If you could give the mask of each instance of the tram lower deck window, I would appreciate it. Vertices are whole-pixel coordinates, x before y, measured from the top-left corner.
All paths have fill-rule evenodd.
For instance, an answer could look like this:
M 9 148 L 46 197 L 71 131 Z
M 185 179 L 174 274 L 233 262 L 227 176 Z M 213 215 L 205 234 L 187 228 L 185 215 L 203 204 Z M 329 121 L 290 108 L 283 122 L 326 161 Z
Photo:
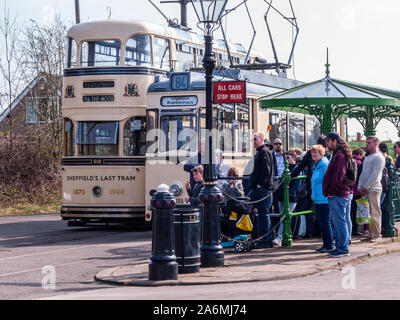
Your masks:
M 105 156 L 114 155 L 118 155 L 118 121 L 110 122 L 96 122 L 92 121 L 90 122 L 78 122 L 76 133 L 75 144 L 79 145 L 78 146 L 78 155 L 83 156 L 88 155 Z

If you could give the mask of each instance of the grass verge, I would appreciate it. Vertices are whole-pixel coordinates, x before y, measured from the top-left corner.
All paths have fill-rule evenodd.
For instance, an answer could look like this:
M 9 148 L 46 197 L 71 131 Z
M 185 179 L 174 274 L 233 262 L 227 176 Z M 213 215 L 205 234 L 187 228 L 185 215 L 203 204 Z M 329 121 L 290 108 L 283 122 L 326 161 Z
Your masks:
M 61 199 L 52 199 L 51 201 L 44 203 L 33 203 L 27 200 L 19 200 L 18 202 L 12 203 L 0 204 L 0 216 L 14 215 L 31 214 L 46 213 L 50 213 L 59 214 L 61 207 Z

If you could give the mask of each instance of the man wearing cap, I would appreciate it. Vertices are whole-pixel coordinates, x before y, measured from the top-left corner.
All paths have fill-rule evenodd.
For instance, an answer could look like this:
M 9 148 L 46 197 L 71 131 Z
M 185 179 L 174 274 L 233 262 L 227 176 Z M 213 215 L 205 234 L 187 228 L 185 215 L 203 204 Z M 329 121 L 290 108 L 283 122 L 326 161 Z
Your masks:
M 334 226 L 337 241 L 336 250 L 330 253 L 330 257 L 336 258 L 350 255 L 348 244 L 350 237 L 348 230 L 346 215 L 349 199 L 350 189 L 344 179 L 347 170 L 348 162 L 352 157 L 351 149 L 347 143 L 335 132 L 331 132 L 326 137 L 326 145 L 332 152 L 332 157 L 330 161 L 323 180 L 323 195 L 328 198 L 328 203 L 329 209 L 332 215 L 332 222 Z
M 271 152 L 273 149 L 273 145 L 269 139 L 264 139 L 264 144 Z

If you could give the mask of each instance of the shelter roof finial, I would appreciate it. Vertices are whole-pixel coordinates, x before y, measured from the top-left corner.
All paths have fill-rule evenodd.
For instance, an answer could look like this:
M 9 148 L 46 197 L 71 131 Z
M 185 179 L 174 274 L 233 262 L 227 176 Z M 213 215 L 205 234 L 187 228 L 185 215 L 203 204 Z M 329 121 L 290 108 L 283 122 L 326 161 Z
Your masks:
M 325 74 L 326 72 L 326 77 L 329 77 L 330 71 L 329 66 L 330 68 L 329 59 L 329 50 L 327 47 L 327 58 L 325 66 L 326 67 Z

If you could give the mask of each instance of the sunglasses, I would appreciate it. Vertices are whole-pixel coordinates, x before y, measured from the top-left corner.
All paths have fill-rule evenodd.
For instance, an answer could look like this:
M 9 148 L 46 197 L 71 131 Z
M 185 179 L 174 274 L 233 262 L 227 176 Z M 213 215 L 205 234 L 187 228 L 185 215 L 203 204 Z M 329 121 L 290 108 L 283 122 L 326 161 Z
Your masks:
M 274 145 L 282 145 L 282 143 L 274 143 Z

